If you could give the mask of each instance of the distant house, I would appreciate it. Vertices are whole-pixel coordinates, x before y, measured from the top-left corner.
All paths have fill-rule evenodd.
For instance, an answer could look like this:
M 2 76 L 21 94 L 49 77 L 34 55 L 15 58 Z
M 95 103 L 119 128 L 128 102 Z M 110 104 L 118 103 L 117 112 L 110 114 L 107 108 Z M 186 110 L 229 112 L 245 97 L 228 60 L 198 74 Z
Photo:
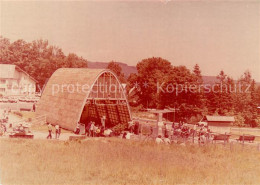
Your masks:
M 22 69 L 15 65 L 5 64 L 0 64 L 0 94 L 5 95 L 3 96 L 8 96 L 25 95 L 34 94 L 36 90 L 36 83 L 37 81 L 24 71 Z
M 230 132 L 230 129 L 232 125 L 235 120 L 233 116 L 209 116 L 207 115 L 206 117 L 205 115 L 199 123 L 205 124 L 208 125 L 209 129 L 210 129 L 215 132 L 225 133 L 226 132 Z

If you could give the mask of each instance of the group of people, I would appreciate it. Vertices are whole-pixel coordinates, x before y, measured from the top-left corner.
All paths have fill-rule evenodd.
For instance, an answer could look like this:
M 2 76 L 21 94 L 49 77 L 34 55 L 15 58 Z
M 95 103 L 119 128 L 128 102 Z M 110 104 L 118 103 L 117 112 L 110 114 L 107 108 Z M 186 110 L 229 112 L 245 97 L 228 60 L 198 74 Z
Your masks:
M 207 140 L 209 140 L 211 134 L 211 130 L 207 127 L 209 126 L 194 124 L 196 125 L 190 126 L 187 125 L 189 124 L 182 123 L 172 124 L 172 126 L 170 126 L 165 123 L 160 127 L 158 129 L 158 136 L 156 139 L 156 143 L 165 143 L 169 144 L 172 138 L 173 139 L 175 137 L 188 138 L 189 136 L 196 137 L 198 138 L 198 142 L 201 143 L 206 143 Z
M 106 129 L 104 125 L 103 124 L 101 125 L 96 124 L 95 121 L 89 121 L 87 125 L 85 125 L 85 135 L 89 137 L 105 137 L 112 136 L 113 131 L 110 129 Z M 82 133 L 81 132 L 80 126 L 82 128 L 84 128 L 84 124 L 78 123 L 76 128 L 74 132 L 75 134 L 84 134 L 84 130 Z M 82 124 L 82 127 L 81 126 Z
M 97 124 L 93 121 L 90 121 L 87 125 L 86 130 L 86 132 L 85 130 L 87 136 L 92 137 L 98 137 L 103 135 L 104 131 L 104 127 L 102 126 L 95 125 Z
M 0 118 L 0 135 L 4 135 L 7 130 L 7 126 L 9 118 L 9 113 L 11 112 L 10 108 L 9 110 L 5 109 L 4 110 Z
M 61 129 L 59 125 L 57 125 L 59 124 L 55 125 L 55 139 L 59 139 L 61 133 Z M 49 122 L 48 127 L 48 134 L 47 139 L 52 139 L 52 131 L 53 127 Z
M 159 144 L 163 143 L 167 144 L 171 144 L 171 140 L 167 137 L 169 136 L 165 136 L 163 139 L 161 135 L 158 135 L 158 136 L 155 140 L 156 143 Z
M 6 110 L 8 109 L 4 109 L 4 110 L 1 116 L 0 122 L 3 123 L 8 123 L 9 118 L 9 114 L 11 111 L 11 109 Z

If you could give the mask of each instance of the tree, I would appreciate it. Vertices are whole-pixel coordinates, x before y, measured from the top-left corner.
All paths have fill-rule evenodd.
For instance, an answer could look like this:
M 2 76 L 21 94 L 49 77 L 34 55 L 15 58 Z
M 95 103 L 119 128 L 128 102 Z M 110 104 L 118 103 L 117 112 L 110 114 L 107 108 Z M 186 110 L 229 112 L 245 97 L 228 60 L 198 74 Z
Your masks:
M 164 83 L 166 80 L 168 75 L 170 74 L 172 67 L 171 63 L 168 61 L 159 57 L 154 57 L 150 58 L 144 59 L 138 63 L 136 67 L 138 72 L 137 75 L 132 75 L 129 79 L 130 88 L 135 87 L 136 91 L 136 95 L 138 98 L 138 104 L 140 104 L 147 108 L 156 108 L 160 106 L 160 96 L 158 92 L 157 93 L 157 88 L 158 84 Z
M 121 83 L 125 83 L 126 81 L 125 77 L 124 76 L 124 72 L 123 74 L 121 66 L 117 63 L 118 62 L 113 61 L 112 61 L 108 63 L 107 69 L 109 69 L 115 73 L 119 79 L 119 80 Z
M 203 81 L 200 68 L 198 64 L 196 64 L 193 69 L 193 74 L 194 74 L 198 84 L 202 84 L 203 82 Z
M 66 67 L 71 67 L 75 68 L 80 67 L 87 67 L 87 60 L 81 57 L 79 57 L 75 54 L 70 54 L 67 56 L 64 55 L 61 48 L 54 46 L 49 45 L 47 40 L 42 40 L 42 39 L 30 42 L 27 42 L 21 39 L 16 41 L 12 43 L 6 38 L 0 37 L 0 50 L 1 48 L 0 57 L 0 63 L 8 64 L 12 64 L 16 65 L 22 69 L 38 81 L 38 85 L 43 86 L 48 78 L 52 75 L 53 72 L 59 68 Z
M 199 93 L 200 91 L 198 87 L 198 80 L 194 74 L 188 69 L 184 66 L 174 66 L 171 71 L 170 75 L 168 76 L 167 83 L 165 83 L 165 92 L 161 92 L 162 101 L 160 102 L 164 105 L 161 107 L 169 107 L 173 108 L 174 107 L 179 109 L 178 115 L 177 113 L 176 115 L 176 120 L 185 120 L 194 115 L 200 114 L 202 111 L 202 107 L 200 98 Z

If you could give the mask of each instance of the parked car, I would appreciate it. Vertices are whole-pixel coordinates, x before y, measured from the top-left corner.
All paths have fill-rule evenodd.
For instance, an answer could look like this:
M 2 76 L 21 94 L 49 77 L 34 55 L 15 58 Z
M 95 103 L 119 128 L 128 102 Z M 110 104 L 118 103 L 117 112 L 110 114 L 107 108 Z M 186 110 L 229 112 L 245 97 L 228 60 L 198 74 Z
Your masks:
M 17 103 L 18 102 L 17 98 L 13 97 L 9 97 L 8 100 L 9 103 Z
M 20 97 L 19 100 L 21 102 L 26 102 L 26 98 L 24 97 Z
M 2 99 L 3 104 L 4 103 L 8 103 L 9 99 L 5 97 L 3 98 Z

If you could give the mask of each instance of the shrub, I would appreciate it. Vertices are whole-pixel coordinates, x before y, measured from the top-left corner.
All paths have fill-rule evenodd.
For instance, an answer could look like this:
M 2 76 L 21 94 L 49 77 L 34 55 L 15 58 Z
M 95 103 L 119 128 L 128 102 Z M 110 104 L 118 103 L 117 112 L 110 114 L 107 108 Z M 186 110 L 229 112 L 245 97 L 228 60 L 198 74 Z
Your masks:
M 18 116 L 23 117 L 22 113 L 17 111 L 15 111 L 12 113 Z

